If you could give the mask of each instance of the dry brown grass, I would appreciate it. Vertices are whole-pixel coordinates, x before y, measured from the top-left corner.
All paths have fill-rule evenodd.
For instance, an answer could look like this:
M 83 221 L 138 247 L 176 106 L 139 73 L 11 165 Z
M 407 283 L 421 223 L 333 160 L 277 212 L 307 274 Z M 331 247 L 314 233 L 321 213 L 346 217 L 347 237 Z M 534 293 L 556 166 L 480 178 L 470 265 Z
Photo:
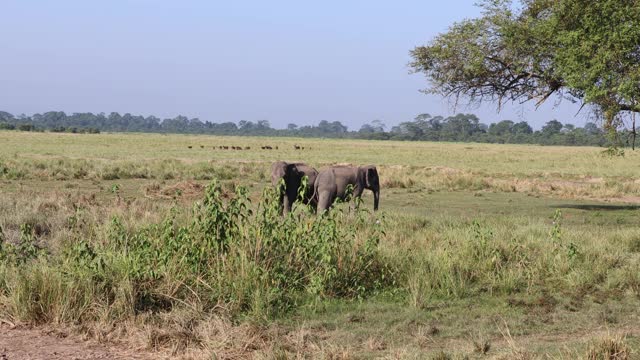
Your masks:
M 428 192 L 439 191 L 480 191 L 503 192 L 517 192 L 540 196 L 551 196 L 570 199 L 585 199 L 609 201 L 613 200 L 634 203 L 640 202 L 640 181 L 632 178 L 608 178 L 583 176 L 575 177 L 564 177 L 551 174 L 537 177 L 521 176 L 506 174 L 490 174 L 446 167 L 428 167 L 424 168 L 408 166 L 396 166 L 380 167 L 381 184 L 383 188 L 418 188 Z
M 202 184 L 192 181 L 182 181 L 177 183 L 163 186 L 158 183 L 149 184 L 145 189 L 145 195 L 150 198 L 156 199 L 160 198 L 165 199 L 173 199 L 177 197 L 181 197 L 187 199 L 193 199 L 201 197 L 204 191 L 204 187 Z
M 612 337 L 614 336 L 607 336 L 603 338 L 592 342 L 585 356 L 585 360 L 627 360 L 631 358 L 631 350 L 624 340 L 623 336 Z

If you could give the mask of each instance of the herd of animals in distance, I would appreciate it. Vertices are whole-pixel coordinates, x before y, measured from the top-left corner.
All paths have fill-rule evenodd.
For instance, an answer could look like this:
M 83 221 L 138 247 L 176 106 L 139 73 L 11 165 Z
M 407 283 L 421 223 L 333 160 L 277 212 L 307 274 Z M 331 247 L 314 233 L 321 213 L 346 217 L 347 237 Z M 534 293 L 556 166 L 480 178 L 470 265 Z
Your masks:
M 251 146 L 236 146 L 220 145 L 218 146 L 213 146 L 213 149 L 226 150 L 251 150 Z M 260 147 L 263 150 L 279 150 L 279 146 L 264 145 Z M 297 145 L 293 145 L 294 150 L 305 150 L 304 146 Z M 194 147 L 190 144 L 187 148 L 191 149 Z M 205 145 L 200 145 L 200 148 L 203 149 L 205 148 Z M 307 149 L 311 149 L 309 146 Z

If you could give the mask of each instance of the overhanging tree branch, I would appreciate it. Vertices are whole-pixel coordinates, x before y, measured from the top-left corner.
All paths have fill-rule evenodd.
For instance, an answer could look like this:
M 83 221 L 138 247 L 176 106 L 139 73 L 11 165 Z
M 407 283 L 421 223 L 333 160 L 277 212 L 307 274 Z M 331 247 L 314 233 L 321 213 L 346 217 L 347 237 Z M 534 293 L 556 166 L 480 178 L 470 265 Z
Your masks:
M 484 10 L 482 17 L 455 24 L 446 32 L 437 36 L 426 46 L 416 47 L 411 53 L 413 60 L 410 65 L 414 71 L 426 75 L 430 87 L 426 92 L 440 94 L 447 97 L 465 98 L 470 102 L 497 102 L 500 108 L 505 101 L 535 101 L 536 108 L 553 96 L 570 96 L 586 105 L 592 105 L 605 115 L 605 126 L 609 126 L 620 112 L 640 112 L 636 99 L 640 99 L 640 59 L 637 42 L 640 37 L 640 7 L 636 1 L 602 0 L 598 1 L 576 0 L 521 0 L 518 13 L 508 3 L 486 0 L 480 3 Z

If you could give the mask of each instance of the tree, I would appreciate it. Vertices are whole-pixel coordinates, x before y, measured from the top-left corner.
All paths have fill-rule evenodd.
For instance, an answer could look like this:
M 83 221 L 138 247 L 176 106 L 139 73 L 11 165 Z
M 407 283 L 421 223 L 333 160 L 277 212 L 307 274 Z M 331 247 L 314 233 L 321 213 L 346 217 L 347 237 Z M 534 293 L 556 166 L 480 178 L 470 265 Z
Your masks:
M 12 121 L 14 120 L 14 116 L 13 115 L 9 113 L 4 111 L 0 111 L 0 121 Z
M 512 130 L 513 134 L 532 134 L 533 130 L 530 125 L 526 122 L 524 120 L 513 125 Z
M 257 120 L 256 129 L 257 129 L 261 131 L 268 131 L 272 129 L 269 121 L 267 120 L 259 120 L 258 122 Z
M 362 134 L 371 134 L 375 133 L 375 131 L 374 127 L 370 124 L 363 124 L 359 130 L 358 132 Z
M 393 127 L 391 131 L 393 132 L 398 139 L 405 140 L 420 140 L 424 138 L 424 132 L 421 126 L 420 127 L 421 123 L 417 122 L 407 121 L 409 122 L 403 122 L 398 125 Z
M 470 114 L 458 114 L 454 116 L 446 118 L 441 131 L 442 140 L 466 141 L 475 133 L 482 132 L 477 116 Z
M 507 120 L 503 120 L 499 122 L 491 124 L 488 129 L 488 133 L 492 135 L 501 136 L 507 134 L 512 134 L 514 125 L 513 121 Z
M 321 134 L 343 134 L 347 132 L 347 127 L 340 122 L 338 121 L 329 122 L 326 120 L 321 120 L 318 125 L 317 128 Z
M 590 135 L 600 135 L 602 132 L 598 126 L 595 123 L 591 122 L 587 122 L 584 127 L 584 130 Z
M 548 122 L 542 127 L 541 132 L 544 136 L 549 137 L 553 135 L 558 134 L 560 133 L 563 127 L 562 123 L 554 119 Z
M 122 131 L 121 126 L 121 120 L 122 118 L 120 114 L 116 112 L 111 112 L 107 118 L 108 130 Z
M 425 74 L 431 86 L 424 91 L 474 103 L 495 101 L 499 107 L 506 101 L 534 101 L 538 106 L 554 95 L 593 106 L 604 119 L 605 128 L 614 129 L 620 124 L 620 116 L 627 112 L 640 112 L 640 52 L 637 47 L 640 36 L 640 4 L 636 0 L 520 0 L 515 4 L 508 0 L 483 0 L 480 6 L 484 9 L 482 17 L 456 23 L 446 32 L 435 37 L 428 45 L 417 47 L 411 51 L 413 72 Z
M 371 122 L 371 125 L 376 133 L 380 133 L 385 131 L 386 125 L 380 120 L 376 119 Z
M 331 123 L 331 128 L 334 133 L 341 134 L 346 133 L 348 129 L 347 126 L 343 125 L 340 121 L 335 121 Z
M 369 139 L 384 140 L 389 138 L 390 134 L 386 133 L 384 130 L 386 126 L 381 120 L 374 120 L 369 124 L 363 124 L 359 130 L 358 129 L 358 134 L 360 138 Z

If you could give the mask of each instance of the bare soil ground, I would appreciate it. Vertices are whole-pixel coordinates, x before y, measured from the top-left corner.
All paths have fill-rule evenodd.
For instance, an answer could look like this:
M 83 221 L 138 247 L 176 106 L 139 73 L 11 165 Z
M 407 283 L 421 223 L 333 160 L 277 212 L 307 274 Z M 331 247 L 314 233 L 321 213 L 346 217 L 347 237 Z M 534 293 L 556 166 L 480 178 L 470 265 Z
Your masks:
M 133 349 L 126 349 L 100 344 L 94 341 L 87 341 L 76 335 L 70 335 L 63 331 L 38 328 L 11 327 L 4 325 L 0 327 L 0 360 L 14 360 L 21 359 L 37 360 L 42 359 L 50 360 L 63 359 L 67 360 L 78 359 L 86 359 L 90 360 L 101 359 L 159 359 L 158 354 L 151 354 Z

